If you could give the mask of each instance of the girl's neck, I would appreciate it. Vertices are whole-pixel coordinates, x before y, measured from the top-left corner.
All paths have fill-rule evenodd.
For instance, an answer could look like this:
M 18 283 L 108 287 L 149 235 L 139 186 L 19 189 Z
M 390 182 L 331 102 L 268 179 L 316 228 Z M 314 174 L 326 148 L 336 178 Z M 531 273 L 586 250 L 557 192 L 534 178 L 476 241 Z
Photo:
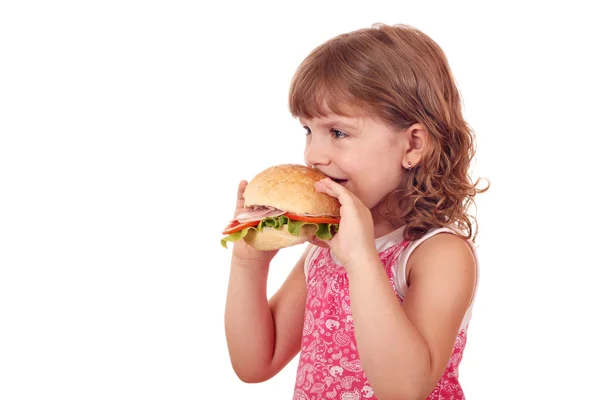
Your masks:
M 404 221 L 391 221 L 385 218 L 376 212 L 372 212 L 373 221 L 374 225 L 374 235 L 376 239 L 387 234 L 401 227 L 405 224 Z

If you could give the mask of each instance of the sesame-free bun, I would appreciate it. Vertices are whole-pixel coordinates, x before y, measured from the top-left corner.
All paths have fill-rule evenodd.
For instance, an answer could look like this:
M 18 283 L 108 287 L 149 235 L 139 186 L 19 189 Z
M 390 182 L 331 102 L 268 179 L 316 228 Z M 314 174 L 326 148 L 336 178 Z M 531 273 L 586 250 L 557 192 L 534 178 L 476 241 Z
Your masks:
M 248 244 L 259 250 L 267 251 L 274 250 L 297 245 L 309 241 L 313 238 L 317 228 L 313 225 L 303 226 L 298 235 L 293 235 L 288 232 L 286 224 L 280 229 L 276 229 L 269 227 L 264 228 L 259 232 L 255 230 L 250 230 L 244 239 Z
M 306 166 L 294 164 L 283 164 L 266 169 L 254 177 L 247 185 L 244 193 L 245 207 L 260 206 L 268 206 L 297 215 L 326 216 L 339 218 L 340 204 L 337 199 L 326 194 L 317 192 L 314 187 L 316 182 L 328 176 L 312 168 Z M 317 229 L 316 225 L 303 225 L 297 236 L 288 232 L 288 226 L 285 225 L 279 229 L 265 227 L 260 231 L 250 230 L 243 240 L 257 249 L 267 251 L 293 246 L 312 240 L 315 235 Z
M 336 198 L 316 191 L 314 185 L 318 181 L 328 176 L 315 169 L 300 164 L 284 164 L 268 168 L 255 176 L 248 184 L 244 193 L 245 207 L 258 206 L 269 206 L 295 214 L 300 215 L 308 214 L 314 216 L 339 216 L 340 204 Z

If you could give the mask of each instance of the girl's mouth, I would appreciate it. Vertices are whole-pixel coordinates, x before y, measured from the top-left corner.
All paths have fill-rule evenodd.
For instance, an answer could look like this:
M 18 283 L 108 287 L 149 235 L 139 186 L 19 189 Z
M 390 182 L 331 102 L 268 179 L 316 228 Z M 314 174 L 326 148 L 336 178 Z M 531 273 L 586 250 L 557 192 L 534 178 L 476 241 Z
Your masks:
M 331 178 L 333 181 L 341 185 L 343 185 L 348 181 L 347 179 L 343 179 Z

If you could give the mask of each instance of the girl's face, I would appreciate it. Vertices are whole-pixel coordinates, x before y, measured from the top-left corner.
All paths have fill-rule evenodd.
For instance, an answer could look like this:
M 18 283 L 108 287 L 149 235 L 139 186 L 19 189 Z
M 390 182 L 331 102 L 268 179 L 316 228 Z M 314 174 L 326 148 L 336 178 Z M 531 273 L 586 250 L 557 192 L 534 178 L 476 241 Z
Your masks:
M 406 147 L 404 136 L 381 121 L 367 117 L 352 117 L 330 114 L 325 117 L 310 119 L 299 119 L 306 131 L 305 161 L 344 186 L 358 197 L 367 208 L 373 210 L 385 196 L 397 188 L 403 173 L 402 160 Z

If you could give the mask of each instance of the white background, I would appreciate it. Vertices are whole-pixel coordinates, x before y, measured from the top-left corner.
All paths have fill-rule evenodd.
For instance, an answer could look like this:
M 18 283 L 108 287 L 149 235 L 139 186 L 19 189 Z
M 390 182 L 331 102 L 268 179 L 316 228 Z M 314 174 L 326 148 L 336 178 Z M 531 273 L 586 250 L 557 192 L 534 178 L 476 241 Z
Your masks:
M 220 233 L 232 214 L 237 183 L 276 163 L 302 162 L 303 131 L 287 112 L 287 87 L 297 65 L 315 46 L 335 35 L 378 22 L 411 24 L 425 31 L 445 49 L 463 96 L 466 117 L 477 134 L 478 152 L 474 172 L 491 180 L 492 189 L 478 200 L 481 281 L 460 376 L 468 399 L 595 398 L 599 359 L 597 225 L 599 78 L 597 15 L 581 1 L 532 3 L 380 2 L 244 2 L 203 5 L 196 1 L 8 2 L 0 4 L 0 399 L 115 399 L 292 398 L 296 360 L 271 381 L 253 386 L 239 382 L 230 367 L 224 335 L 223 316 L 230 252 L 220 247 Z M 272 265 L 269 294 L 278 287 L 302 249 L 291 248 L 281 252 Z

